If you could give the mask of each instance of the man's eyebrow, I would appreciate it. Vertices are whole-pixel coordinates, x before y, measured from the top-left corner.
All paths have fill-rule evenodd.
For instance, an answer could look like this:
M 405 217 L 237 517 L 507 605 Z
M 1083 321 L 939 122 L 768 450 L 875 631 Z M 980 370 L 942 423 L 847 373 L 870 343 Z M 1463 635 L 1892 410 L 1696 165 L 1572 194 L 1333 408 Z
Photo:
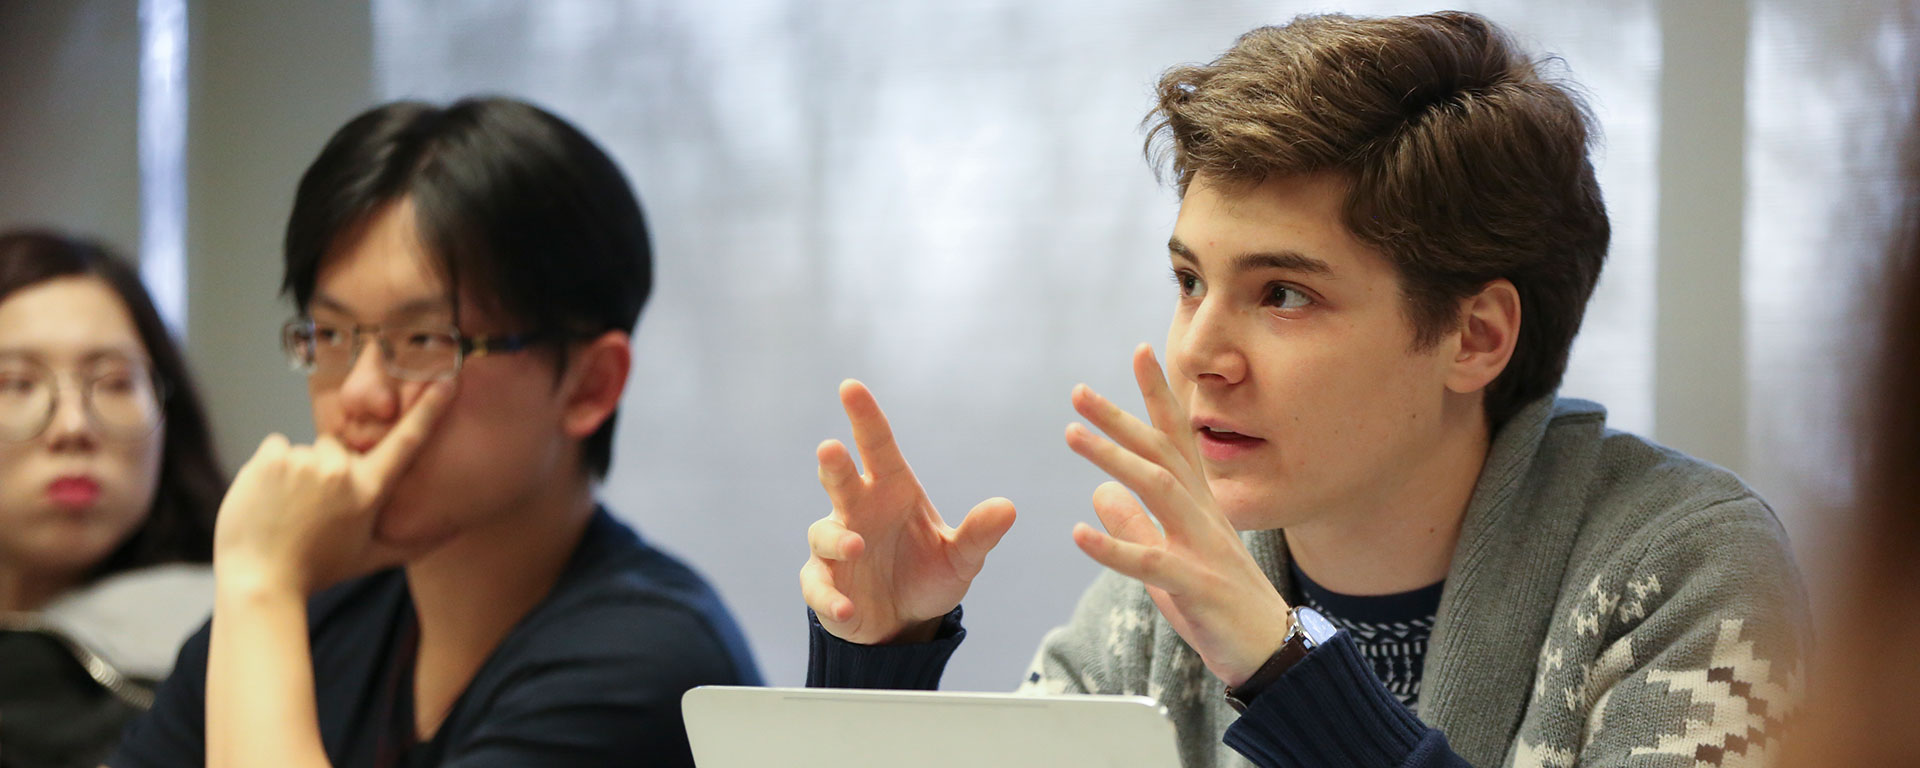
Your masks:
M 433 296 L 413 299 L 400 304 L 387 313 L 387 318 L 414 316 L 439 312 L 451 311 L 452 305 L 445 297 Z M 355 312 L 344 303 L 324 293 L 316 293 L 311 300 L 311 304 L 336 313 L 355 316 Z
M 1188 247 L 1176 237 L 1170 239 L 1167 246 L 1169 251 L 1172 256 L 1179 260 L 1185 261 L 1197 267 L 1198 265 L 1198 259 Z
M 1334 269 L 1325 262 L 1291 250 L 1259 252 L 1238 255 L 1232 259 L 1232 271 L 1237 274 L 1264 269 L 1276 269 L 1322 276 L 1334 276 Z M 1192 251 L 1175 237 L 1168 242 L 1169 252 L 1176 258 L 1197 265 L 1199 261 Z

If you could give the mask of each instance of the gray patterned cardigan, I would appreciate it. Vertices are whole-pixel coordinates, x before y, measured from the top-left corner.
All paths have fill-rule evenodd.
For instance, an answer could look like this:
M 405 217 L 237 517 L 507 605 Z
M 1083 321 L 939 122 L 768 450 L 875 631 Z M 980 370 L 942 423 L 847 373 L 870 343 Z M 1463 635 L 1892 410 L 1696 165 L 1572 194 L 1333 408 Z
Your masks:
M 1454 753 L 1428 763 L 1409 743 L 1372 751 L 1391 763 L 1558 768 L 1616 766 L 1764 765 L 1799 677 L 1797 660 L 1805 646 L 1805 599 L 1784 535 L 1771 510 L 1733 474 L 1634 436 L 1605 429 L 1605 411 L 1593 403 L 1546 398 L 1519 412 L 1497 433 L 1465 516 L 1425 661 L 1418 721 L 1399 713 L 1416 730 L 1438 728 Z M 1047 634 L 1021 691 L 1146 694 L 1168 706 L 1187 768 L 1248 765 L 1248 759 L 1222 743 L 1223 735 L 1264 764 L 1367 764 L 1368 745 L 1352 741 L 1381 733 L 1344 693 L 1317 699 L 1288 675 L 1253 702 L 1289 710 L 1242 719 L 1222 701 L 1220 684 L 1157 611 L 1138 582 L 1109 572 L 1092 584 L 1068 624 Z M 1283 594 L 1293 594 L 1281 532 L 1244 533 L 1253 555 Z

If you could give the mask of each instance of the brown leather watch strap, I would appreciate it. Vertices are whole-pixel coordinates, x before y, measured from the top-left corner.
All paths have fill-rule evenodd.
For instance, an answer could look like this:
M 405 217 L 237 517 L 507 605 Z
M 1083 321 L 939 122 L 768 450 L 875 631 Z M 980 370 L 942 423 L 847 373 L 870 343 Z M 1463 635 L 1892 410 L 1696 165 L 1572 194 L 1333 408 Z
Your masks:
M 1277 681 L 1293 666 L 1308 654 L 1305 635 L 1297 629 L 1288 633 L 1286 641 L 1251 675 L 1238 686 L 1228 686 L 1225 691 L 1226 702 L 1236 711 L 1244 713 L 1254 698 Z

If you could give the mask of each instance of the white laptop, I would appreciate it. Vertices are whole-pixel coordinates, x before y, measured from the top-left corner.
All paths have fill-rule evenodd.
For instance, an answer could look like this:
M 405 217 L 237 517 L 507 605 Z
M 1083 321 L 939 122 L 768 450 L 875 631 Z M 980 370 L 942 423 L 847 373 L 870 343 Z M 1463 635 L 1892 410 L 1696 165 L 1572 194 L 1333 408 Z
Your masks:
M 930 768 L 1057 768 L 1061 766 L 1100 766 L 1104 768 L 1178 768 L 1174 728 L 1161 705 L 1146 696 L 1038 695 L 702 686 L 683 695 L 683 713 L 695 761 L 698 768 L 862 768 L 868 766 L 912 766 Z

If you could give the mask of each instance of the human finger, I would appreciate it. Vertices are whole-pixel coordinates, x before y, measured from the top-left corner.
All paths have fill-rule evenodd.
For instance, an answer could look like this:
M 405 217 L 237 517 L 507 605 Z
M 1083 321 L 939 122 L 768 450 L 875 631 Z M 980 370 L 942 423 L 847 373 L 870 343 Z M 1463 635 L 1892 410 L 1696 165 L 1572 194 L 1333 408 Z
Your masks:
M 890 424 L 870 391 L 860 381 L 849 379 L 842 382 L 839 392 L 844 411 L 848 417 L 860 458 L 868 476 L 877 479 L 907 470 L 908 466 L 896 443 Z
M 1071 399 L 1075 409 L 1114 441 L 1132 453 L 1165 468 L 1184 482 L 1194 481 L 1193 467 L 1175 447 L 1167 436 L 1144 422 L 1084 384 L 1079 384 L 1072 390 Z
M 454 385 L 452 381 L 441 381 L 428 386 L 421 396 L 384 438 L 369 451 L 355 467 L 359 485 L 370 501 L 376 501 L 384 496 L 398 476 L 410 465 L 428 439 L 452 398 Z
M 863 482 L 845 445 L 839 441 L 829 439 L 821 443 L 816 450 L 819 479 L 835 508 L 844 511 L 851 508 L 859 495 Z
M 1177 452 L 1196 470 L 1201 467 L 1187 410 L 1173 394 L 1163 370 L 1155 357 L 1150 344 L 1143 343 L 1135 349 L 1132 361 L 1134 373 L 1152 424 L 1172 445 Z
M 339 439 L 329 434 L 320 434 L 313 442 L 310 451 L 311 455 L 325 464 L 340 466 L 346 466 L 349 462 L 352 454 Z
M 857 533 L 850 531 L 839 521 L 830 516 L 815 521 L 808 529 L 808 542 L 810 552 L 813 556 L 827 560 L 848 561 L 857 559 L 864 551 L 864 539 Z
M 996 497 L 984 501 L 974 507 L 961 521 L 954 534 L 953 565 L 961 578 L 970 580 L 980 571 L 987 556 L 1010 529 L 1016 518 L 1015 507 L 1009 499 Z
M 1082 522 L 1076 524 L 1072 534 L 1076 545 L 1088 556 L 1111 570 L 1136 579 L 1150 586 L 1158 587 L 1172 595 L 1185 594 L 1185 581 L 1182 563 L 1165 549 L 1124 541 Z
M 1192 497 L 1178 477 L 1169 469 L 1146 459 L 1094 433 L 1082 424 L 1070 424 L 1066 430 L 1066 439 L 1071 449 L 1138 494 L 1169 535 L 1179 536 L 1192 527 Z
M 285 455 L 291 446 L 290 440 L 284 435 L 280 433 L 272 433 L 265 437 L 257 447 L 255 452 L 247 463 L 252 464 L 275 460 Z
M 1107 532 L 1123 540 L 1144 545 L 1156 545 L 1164 541 L 1164 536 L 1152 518 L 1129 491 L 1119 482 L 1107 481 L 1096 487 L 1091 499 L 1096 515 Z
M 804 602 L 818 615 L 835 622 L 846 622 L 852 618 L 854 606 L 851 600 L 836 588 L 831 570 L 824 561 L 816 557 L 810 559 L 803 566 L 799 575 Z

